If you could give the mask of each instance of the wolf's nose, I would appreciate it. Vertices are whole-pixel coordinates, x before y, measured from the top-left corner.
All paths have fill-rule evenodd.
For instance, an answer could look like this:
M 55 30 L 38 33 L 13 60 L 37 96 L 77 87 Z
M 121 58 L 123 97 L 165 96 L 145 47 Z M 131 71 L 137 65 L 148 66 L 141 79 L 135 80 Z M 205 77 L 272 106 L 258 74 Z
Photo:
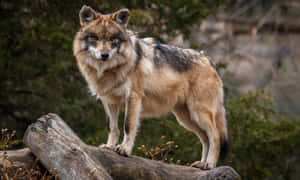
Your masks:
M 105 61 L 106 60 L 108 59 L 109 55 L 108 53 L 101 53 L 101 59 Z

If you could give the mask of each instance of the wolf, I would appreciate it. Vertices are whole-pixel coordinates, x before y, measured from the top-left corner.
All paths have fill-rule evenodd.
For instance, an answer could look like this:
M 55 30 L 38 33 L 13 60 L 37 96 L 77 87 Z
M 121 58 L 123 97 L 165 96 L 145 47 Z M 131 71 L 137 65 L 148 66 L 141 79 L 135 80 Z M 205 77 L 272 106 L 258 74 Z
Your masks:
M 172 112 L 181 125 L 198 136 L 202 144 L 202 156 L 200 161 L 193 162 L 192 166 L 203 169 L 210 169 L 215 168 L 219 158 L 226 155 L 228 148 L 228 133 L 223 100 L 223 84 L 221 79 L 209 58 L 197 51 L 160 43 L 152 38 L 140 38 L 132 31 L 127 28 L 130 17 L 129 9 L 122 9 L 110 14 L 103 14 L 84 4 L 79 13 L 80 29 L 75 36 L 73 44 L 73 51 L 80 71 L 85 79 L 92 94 L 96 95 L 102 102 L 106 113 L 109 118 L 109 134 L 107 143 L 100 146 L 112 149 L 121 155 L 127 156 L 131 154 L 139 124 L 140 117 L 157 117 Z M 124 128 L 124 137 L 122 143 L 118 145 L 120 131 L 118 127 L 118 116 L 121 111 L 125 113 Z

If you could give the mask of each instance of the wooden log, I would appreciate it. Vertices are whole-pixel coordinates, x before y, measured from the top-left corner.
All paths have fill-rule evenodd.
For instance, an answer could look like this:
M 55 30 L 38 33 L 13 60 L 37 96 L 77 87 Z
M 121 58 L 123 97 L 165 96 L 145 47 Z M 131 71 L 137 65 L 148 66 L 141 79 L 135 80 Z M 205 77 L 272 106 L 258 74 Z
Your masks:
M 87 153 L 83 148 L 84 144 L 66 124 L 56 115 L 51 114 L 42 117 L 35 123 L 29 126 L 25 133 L 24 138 L 24 142 L 31 150 L 40 160 L 45 167 L 49 170 L 55 170 L 59 178 L 64 180 L 87 179 L 112 180 L 111 176 L 109 175 L 99 162 L 96 163 Z
M 31 168 L 35 161 L 35 157 L 28 148 L 23 148 L 25 149 L 15 150 L 10 150 L 3 152 L 4 151 L 0 151 L 0 166 L 2 166 L 5 164 L 6 167 L 9 168 L 17 169 L 20 168 Z M 5 155 L 8 158 L 4 158 Z
M 102 161 L 105 168 L 111 175 L 115 179 L 128 179 L 135 178 L 139 179 L 143 177 L 150 179 L 164 179 L 168 176 L 172 177 L 172 179 L 197 179 L 201 180 L 218 179 L 240 179 L 236 173 L 231 167 L 225 166 L 219 167 L 213 170 L 202 172 L 197 173 L 196 171 L 201 171 L 194 168 L 186 167 L 188 168 L 184 170 L 185 174 L 177 175 L 181 173 L 182 166 L 171 165 L 171 168 L 163 166 L 166 164 L 134 156 L 131 156 L 127 158 L 120 157 L 111 151 L 109 150 L 88 146 L 89 153 L 96 154 L 95 158 L 98 159 L 95 161 Z M 32 153 L 29 148 L 23 148 L 25 149 L 7 151 L 6 169 L 11 172 L 21 168 L 23 169 L 25 168 L 29 169 L 34 166 L 36 158 Z M 153 168 L 154 169 L 164 168 L 165 170 L 157 172 L 151 172 Z M 189 177 L 184 177 L 189 169 L 192 174 L 187 175 Z M 163 174 L 164 171 L 168 171 L 170 169 L 176 172 L 165 172 L 168 174 Z M 0 161 L 0 168 L 3 164 L 3 161 Z M 1 158 L 4 152 L 0 152 L 0 156 Z M 136 167 L 140 164 L 143 167 Z
M 226 166 L 218 167 L 212 170 L 206 171 L 186 166 L 172 165 L 135 156 L 124 157 L 108 149 L 104 149 L 97 147 L 89 146 L 83 143 L 78 137 L 64 122 L 60 117 L 54 114 L 49 114 L 39 119 L 37 122 L 28 127 L 24 136 L 24 141 L 34 155 L 38 157 L 44 166 L 49 170 L 56 170 L 58 177 L 65 180 L 72 179 L 142 179 L 148 180 L 179 179 L 194 180 L 227 179 L 240 179 L 240 176 L 230 167 Z

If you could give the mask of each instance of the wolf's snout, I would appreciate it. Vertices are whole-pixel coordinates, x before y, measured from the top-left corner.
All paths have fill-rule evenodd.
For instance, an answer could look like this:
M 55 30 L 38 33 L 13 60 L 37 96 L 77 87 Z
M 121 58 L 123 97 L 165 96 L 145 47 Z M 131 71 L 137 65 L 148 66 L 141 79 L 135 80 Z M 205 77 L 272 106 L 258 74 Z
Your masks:
M 105 61 L 106 60 L 109 58 L 109 54 L 107 53 L 101 53 L 101 60 Z

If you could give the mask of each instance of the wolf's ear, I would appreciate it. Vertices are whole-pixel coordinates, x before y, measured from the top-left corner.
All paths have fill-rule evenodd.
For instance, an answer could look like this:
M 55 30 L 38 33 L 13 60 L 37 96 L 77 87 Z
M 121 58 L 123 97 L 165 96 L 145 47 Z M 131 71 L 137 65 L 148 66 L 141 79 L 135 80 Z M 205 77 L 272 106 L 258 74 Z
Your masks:
M 80 11 L 79 13 L 80 21 L 81 26 L 87 25 L 87 24 L 95 19 L 96 19 L 96 15 L 97 15 L 96 11 L 91 8 L 91 7 L 84 5 L 83 6 Z
M 113 14 L 113 19 L 119 24 L 125 27 L 126 27 L 129 21 L 130 15 L 130 13 L 128 9 L 122 9 L 118 11 Z

